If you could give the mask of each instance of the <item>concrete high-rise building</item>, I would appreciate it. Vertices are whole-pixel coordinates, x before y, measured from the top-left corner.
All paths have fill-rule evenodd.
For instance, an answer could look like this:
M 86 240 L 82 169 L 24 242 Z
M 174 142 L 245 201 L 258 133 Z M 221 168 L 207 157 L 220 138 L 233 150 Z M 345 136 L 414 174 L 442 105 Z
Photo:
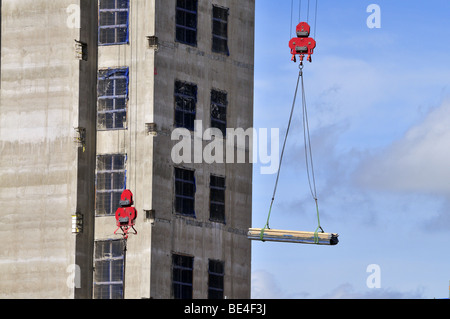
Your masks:
M 242 148 L 230 128 L 246 130 L 253 127 L 253 78 L 255 1 L 223 0 L 0 0 L 1 14 L 0 181 L 0 241 L 0 298 L 250 298 L 251 244 L 246 235 L 251 223 L 252 184 L 251 141 Z M 125 188 L 133 191 L 137 234 L 124 239 L 116 229 L 115 211 L 119 206 L 120 195 Z M 230 150 L 236 158 L 240 152 L 246 155 L 246 161 L 230 160 Z M 180 143 L 186 146 L 180 151 Z

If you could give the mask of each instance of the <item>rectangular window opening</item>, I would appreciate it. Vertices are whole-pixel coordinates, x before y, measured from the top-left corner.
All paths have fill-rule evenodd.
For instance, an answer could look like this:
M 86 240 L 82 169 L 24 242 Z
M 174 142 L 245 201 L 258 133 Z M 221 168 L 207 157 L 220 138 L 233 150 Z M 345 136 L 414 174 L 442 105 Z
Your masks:
M 215 260 L 209 260 L 209 267 L 208 272 L 209 276 L 208 285 L 208 299 L 224 299 L 224 262 Z
M 113 155 L 101 155 L 97 156 L 96 183 L 96 216 L 107 216 L 114 215 L 119 205 L 121 193 L 126 189 L 126 171 L 125 167 L 126 161 L 126 155 L 120 154 L 115 154 Z
M 128 68 L 121 68 L 115 69 L 100 70 L 98 74 L 98 82 L 97 89 L 98 93 L 97 118 L 97 127 L 99 130 L 103 130 L 126 129 L 127 108 L 128 96 L 129 73 Z
M 220 129 L 224 137 L 226 136 L 227 120 L 227 109 L 228 103 L 227 98 L 227 94 L 228 93 L 216 90 L 211 90 L 211 127 Z
M 193 257 L 173 254 L 172 257 L 172 283 L 173 293 L 174 299 L 192 299 L 193 295 L 193 265 L 194 259 Z
M 228 23 L 229 9 L 213 5 L 212 26 L 212 51 L 217 53 L 221 53 L 229 55 L 228 40 Z
M 193 46 L 197 46 L 197 26 L 198 4 L 198 0 L 177 0 L 176 5 L 176 41 Z
M 225 181 L 225 177 L 216 176 L 211 174 L 210 179 L 210 220 L 217 222 L 225 223 Z
M 196 116 L 197 92 L 197 85 L 180 81 L 175 81 L 175 91 L 174 95 L 175 105 L 175 126 L 190 129 L 188 130 L 194 131 L 194 123 Z
M 99 0 L 99 20 L 98 39 L 99 45 L 107 45 L 124 44 L 128 43 L 129 33 L 129 0 Z
M 124 295 L 124 263 L 125 259 L 124 240 L 108 240 L 106 241 L 96 241 L 94 251 L 94 299 L 123 299 Z
M 195 217 L 195 194 L 196 190 L 195 175 L 195 171 L 178 168 L 175 168 L 175 213 L 183 215 Z

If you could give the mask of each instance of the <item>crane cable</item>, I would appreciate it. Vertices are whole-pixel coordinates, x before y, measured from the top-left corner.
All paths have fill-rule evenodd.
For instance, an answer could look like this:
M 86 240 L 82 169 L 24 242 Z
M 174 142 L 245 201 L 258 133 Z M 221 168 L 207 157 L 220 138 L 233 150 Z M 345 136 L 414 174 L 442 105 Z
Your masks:
M 301 84 L 302 98 L 303 128 L 304 136 L 305 158 L 307 172 L 308 182 L 311 194 L 315 202 L 318 225 L 314 233 L 314 242 L 318 244 L 318 237 L 319 229 L 323 234 L 324 231 L 320 224 L 320 218 L 318 201 L 315 177 L 310 134 L 309 124 L 305 91 L 303 76 L 303 66 L 301 63 L 299 66 L 300 71 L 298 77 L 292 105 L 287 128 L 282 148 L 278 170 L 268 215 L 267 221 L 260 234 L 260 239 L 263 240 L 264 232 L 266 229 L 270 229 L 269 225 L 271 213 L 277 190 L 285 149 L 291 125 L 297 97 L 299 85 Z
M 318 225 L 314 233 L 314 243 L 318 243 L 319 238 L 318 237 L 319 229 L 323 234 L 324 231 L 320 224 L 320 218 L 318 201 L 315 177 L 311 143 L 309 124 L 305 91 L 303 75 L 303 64 L 300 63 L 299 68 L 299 72 L 292 105 L 287 128 L 284 140 L 276 179 L 266 224 L 262 229 L 260 234 L 260 238 L 263 242 L 264 231 L 270 228 L 269 223 L 272 209 L 276 194 L 286 145 L 291 125 L 297 97 L 299 85 L 301 84 L 302 98 L 303 131 L 304 138 L 305 158 L 308 182 L 311 194 L 315 202 Z M 314 36 L 316 33 L 316 24 L 317 18 L 318 0 L 316 0 L 315 15 L 315 19 Z M 291 1 L 291 20 L 292 22 L 293 0 Z M 308 20 L 309 18 L 309 0 L 308 1 Z M 301 1 L 300 3 L 299 11 L 301 7 Z
M 302 98 L 303 120 L 304 142 L 305 154 L 305 158 L 308 181 L 309 186 L 311 194 L 315 202 L 316 210 L 318 225 L 315 231 L 314 236 L 314 240 L 316 244 L 318 241 L 318 236 L 319 228 L 323 234 L 324 232 L 320 224 L 319 208 L 316 185 L 312 152 L 309 124 L 307 109 L 307 105 L 306 101 L 304 84 L 303 79 L 302 65 L 300 64 L 301 83 L 302 89 Z
M 260 238 L 262 241 L 265 229 L 270 229 L 269 224 L 272 207 L 274 202 L 278 185 L 281 169 L 283 159 L 287 140 L 292 120 L 295 107 L 298 90 L 300 79 L 302 76 L 302 70 L 301 68 L 298 77 L 293 101 L 292 105 L 289 119 L 286 133 L 281 153 L 279 166 L 278 167 L 277 175 L 274 188 L 273 195 L 272 197 L 268 215 L 267 221 L 265 225 L 261 231 Z
M 314 21 L 314 39 L 316 39 L 317 20 L 318 6 L 318 0 L 315 1 Z M 293 13 L 294 5 L 294 0 L 291 0 L 291 7 L 290 26 L 290 36 L 292 33 Z M 306 22 L 309 23 L 310 2 L 310 1 L 311 0 L 308 0 L 307 5 L 307 17 Z M 298 19 L 301 20 L 301 16 L 302 0 L 299 0 L 299 6 Z

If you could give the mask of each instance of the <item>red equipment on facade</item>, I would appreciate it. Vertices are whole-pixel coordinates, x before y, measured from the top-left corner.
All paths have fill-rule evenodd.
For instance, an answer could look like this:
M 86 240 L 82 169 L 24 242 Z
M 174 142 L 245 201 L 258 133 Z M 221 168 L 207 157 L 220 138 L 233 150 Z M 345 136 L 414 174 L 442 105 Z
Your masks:
M 300 22 L 296 27 L 296 31 L 297 37 L 290 39 L 289 46 L 291 50 L 292 57 L 292 61 L 296 62 L 296 55 L 299 55 L 301 64 L 306 54 L 307 56 L 307 60 L 312 63 L 311 56 L 314 52 L 316 45 L 316 41 L 312 38 L 309 37 L 310 33 L 310 27 L 308 23 L 304 22 Z
M 133 203 L 133 193 L 129 190 L 124 190 L 121 195 L 121 198 L 119 203 L 120 207 L 116 211 L 115 216 L 116 220 L 117 228 L 114 233 L 115 234 L 120 229 L 122 230 L 124 239 L 128 239 L 128 232 L 130 229 L 134 229 L 134 234 L 138 234 L 134 227 L 137 214 L 136 208 L 132 207 Z

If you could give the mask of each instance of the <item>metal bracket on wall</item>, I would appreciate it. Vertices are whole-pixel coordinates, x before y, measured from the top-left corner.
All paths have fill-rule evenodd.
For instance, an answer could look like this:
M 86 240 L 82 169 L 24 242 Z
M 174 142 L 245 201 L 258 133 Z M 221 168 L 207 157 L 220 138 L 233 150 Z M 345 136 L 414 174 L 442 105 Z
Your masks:
M 72 233 L 75 234 L 81 233 L 83 230 L 83 215 L 79 213 L 76 213 L 72 214 Z
M 87 61 L 88 59 L 87 43 L 82 42 L 75 39 L 75 46 L 74 44 L 75 52 L 75 56 L 78 60 Z
M 82 127 L 73 128 L 75 129 L 75 133 L 74 142 L 78 145 L 76 146 L 81 147 L 83 148 L 83 152 L 85 152 L 86 144 L 86 129 Z
M 151 210 L 144 210 L 145 216 L 145 220 L 150 222 L 153 225 L 155 221 L 155 210 L 153 209 L 149 209 Z
M 147 36 L 148 43 L 150 48 L 155 49 L 153 50 L 158 51 L 159 47 L 158 38 L 157 36 Z
M 156 123 L 145 123 L 145 124 L 147 135 L 151 135 L 156 136 L 158 135 L 157 127 Z

